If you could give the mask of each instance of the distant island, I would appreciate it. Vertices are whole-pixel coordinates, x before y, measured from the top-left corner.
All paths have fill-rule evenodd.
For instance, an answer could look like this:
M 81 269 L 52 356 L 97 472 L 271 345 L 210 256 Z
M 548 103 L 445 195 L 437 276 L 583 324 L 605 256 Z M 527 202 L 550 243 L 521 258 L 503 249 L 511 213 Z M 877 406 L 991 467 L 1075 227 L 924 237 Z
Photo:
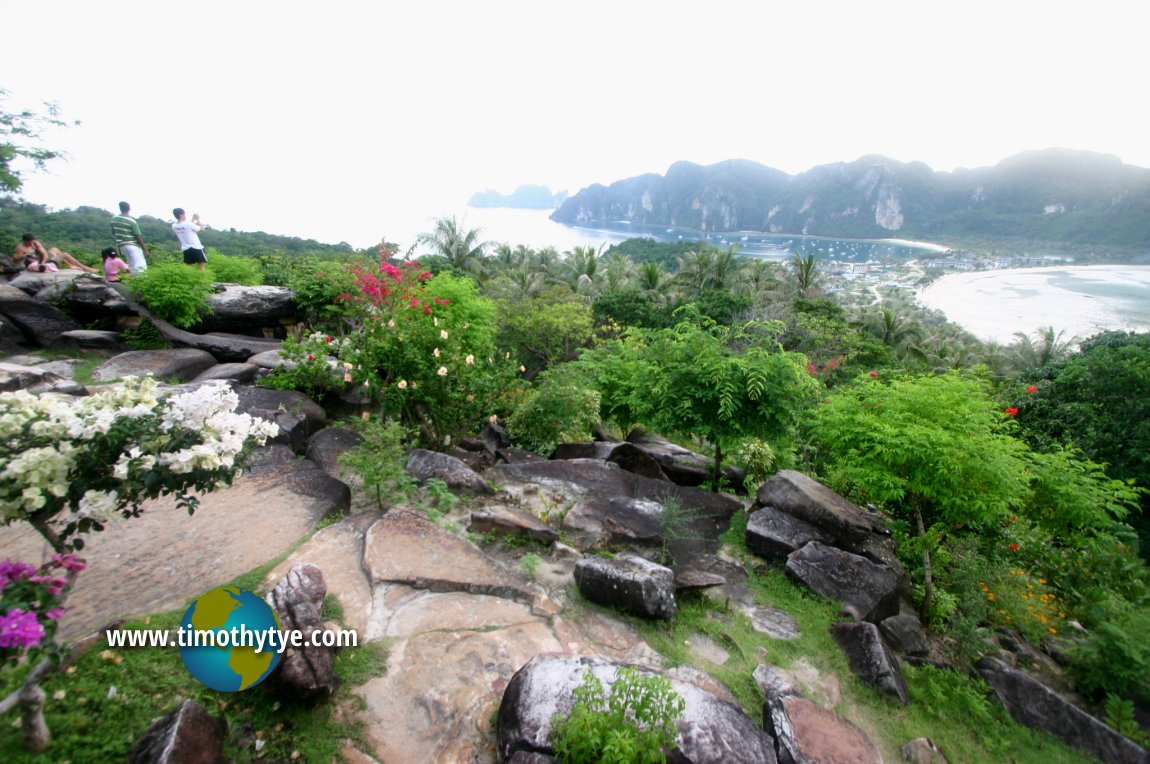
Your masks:
M 904 163 L 879 155 L 865 156 L 853 162 L 822 165 L 794 176 L 752 161 L 735 159 L 705 166 L 683 161 L 673 164 L 663 176 L 653 173 L 584 188 L 563 203 L 550 218 L 569 225 L 592 226 L 625 223 L 717 232 L 741 231 L 843 238 L 908 238 L 937 241 L 950 237 L 986 237 L 1125 248 L 1150 254 L 1150 169 L 1124 164 L 1115 156 L 1061 149 L 1020 153 L 991 167 L 940 172 L 920 162 Z
M 468 203 L 470 207 L 481 208 L 503 207 L 525 209 L 555 209 L 561 206 L 568 198 L 568 193 L 563 191 L 553 194 L 548 186 L 544 186 L 527 184 L 519 186 L 511 195 L 505 195 L 491 189 L 486 190 L 473 194 Z

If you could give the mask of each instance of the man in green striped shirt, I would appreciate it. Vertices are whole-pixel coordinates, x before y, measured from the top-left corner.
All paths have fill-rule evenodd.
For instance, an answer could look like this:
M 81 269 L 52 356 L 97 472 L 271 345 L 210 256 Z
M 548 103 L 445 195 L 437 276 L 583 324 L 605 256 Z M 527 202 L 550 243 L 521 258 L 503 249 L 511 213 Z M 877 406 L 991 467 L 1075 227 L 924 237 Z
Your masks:
M 144 242 L 137 220 L 129 216 L 130 206 L 128 202 L 119 202 L 120 215 L 111 218 L 111 228 L 114 241 L 121 254 L 128 263 L 132 274 L 142 273 L 147 270 L 146 258 L 151 256 Z

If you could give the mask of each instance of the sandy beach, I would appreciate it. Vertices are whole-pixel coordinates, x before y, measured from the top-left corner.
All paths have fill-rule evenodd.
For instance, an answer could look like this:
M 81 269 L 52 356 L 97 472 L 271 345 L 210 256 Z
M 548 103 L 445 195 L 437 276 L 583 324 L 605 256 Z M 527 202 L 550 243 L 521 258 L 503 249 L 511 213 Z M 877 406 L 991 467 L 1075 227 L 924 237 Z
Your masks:
M 1095 266 L 1060 266 L 971 272 L 946 275 L 918 293 L 918 300 L 926 307 L 942 311 L 949 319 L 982 339 L 1010 343 L 1015 332 L 1032 333 L 1040 327 L 1051 326 L 1081 340 L 1105 330 L 1150 331 L 1150 266 L 1099 265 Z

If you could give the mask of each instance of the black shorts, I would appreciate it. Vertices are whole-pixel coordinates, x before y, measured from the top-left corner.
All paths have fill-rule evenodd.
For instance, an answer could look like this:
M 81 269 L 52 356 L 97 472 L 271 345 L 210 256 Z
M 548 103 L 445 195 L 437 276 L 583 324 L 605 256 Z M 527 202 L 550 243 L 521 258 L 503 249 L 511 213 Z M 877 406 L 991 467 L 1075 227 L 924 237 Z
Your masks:
M 206 255 L 203 249 L 191 248 L 183 249 L 183 260 L 185 264 L 193 265 L 207 262 Z

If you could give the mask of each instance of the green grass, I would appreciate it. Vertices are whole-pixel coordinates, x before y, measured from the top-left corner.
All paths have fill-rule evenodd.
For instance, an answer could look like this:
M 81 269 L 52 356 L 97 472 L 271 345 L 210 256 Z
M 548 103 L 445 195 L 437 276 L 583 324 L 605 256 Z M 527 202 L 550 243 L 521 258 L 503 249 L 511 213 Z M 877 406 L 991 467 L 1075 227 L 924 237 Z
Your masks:
M 360 740 L 362 731 L 347 709 L 363 702 L 350 689 L 385 672 L 387 649 L 382 643 L 369 643 L 336 652 L 334 669 L 342 684 L 332 697 L 314 702 L 298 702 L 277 698 L 265 683 L 241 693 L 219 693 L 197 682 L 185 668 L 176 649 L 109 649 L 104 639 L 78 655 L 66 669 L 51 673 L 41 685 L 49 697 L 44 713 L 54 740 L 47 754 L 37 755 L 25 750 L 15 711 L 0 719 L 0 760 L 7 764 L 61 762 L 122 762 L 150 723 L 185 699 L 198 701 L 208 712 L 227 721 L 230 733 L 225 743 L 225 756 L 239 762 L 270 760 L 321 762 L 337 761 L 345 739 Z M 184 609 L 131 620 L 122 629 L 176 629 L 180 624 Z M 226 585 L 256 590 L 275 566 L 299 545 L 282 556 L 231 581 Z M 0 671 L 0 698 L 18 686 L 27 668 Z M 322 614 L 326 619 L 342 620 L 342 609 L 333 596 L 323 602 Z M 264 740 L 258 754 L 253 741 Z

